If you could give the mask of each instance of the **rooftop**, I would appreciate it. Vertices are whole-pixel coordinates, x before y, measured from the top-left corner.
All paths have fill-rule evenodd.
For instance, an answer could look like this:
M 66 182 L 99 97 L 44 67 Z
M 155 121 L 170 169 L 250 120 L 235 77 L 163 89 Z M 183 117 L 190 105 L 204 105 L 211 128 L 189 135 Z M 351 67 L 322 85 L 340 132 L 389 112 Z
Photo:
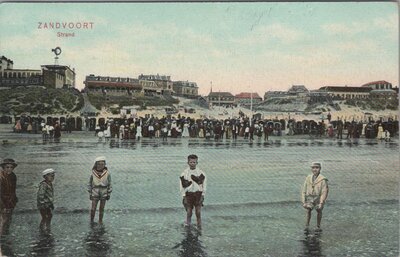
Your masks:
M 370 86 L 370 85 L 383 84 L 390 84 L 390 83 L 384 80 L 378 80 L 380 81 L 375 81 L 367 83 L 361 86 L 363 87 Z
M 210 92 L 208 96 L 209 97 L 235 97 L 229 92 Z
M 352 92 L 367 93 L 371 91 L 372 89 L 368 87 L 356 87 L 338 86 L 326 86 L 320 88 L 319 91 L 323 91 L 338 92 Z
M 242 98 L 246 99 L 257 98 L 263 99 L 257 94 L 259 93 L 254 92 L 256 93 L 243 92 L 234 96 L 237 98 Z

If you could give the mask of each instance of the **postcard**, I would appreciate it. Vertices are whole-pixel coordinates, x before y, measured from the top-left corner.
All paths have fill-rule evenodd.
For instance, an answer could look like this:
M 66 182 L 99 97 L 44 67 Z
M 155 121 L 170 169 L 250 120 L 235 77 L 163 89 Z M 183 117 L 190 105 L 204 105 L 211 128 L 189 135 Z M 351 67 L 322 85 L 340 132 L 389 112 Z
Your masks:
M 397 2 L 129 2 L 5 2 L 0 5 L 0 123 L 1 256 L 278 256 L 399 256 L 399 56 L 399 18 Z

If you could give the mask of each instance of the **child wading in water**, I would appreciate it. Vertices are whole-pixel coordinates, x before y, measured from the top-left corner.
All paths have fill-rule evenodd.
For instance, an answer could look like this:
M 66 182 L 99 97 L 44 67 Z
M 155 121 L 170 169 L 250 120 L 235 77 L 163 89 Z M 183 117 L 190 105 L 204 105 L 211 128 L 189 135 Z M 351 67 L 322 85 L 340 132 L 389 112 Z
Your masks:
M 195 212 L 197 220 L 197 224 L 200 229 L 201 225 L 201 208 L 203 205 L 204 197 L 206 190 L 206 178 L 205 173 L 196 167 L 198 163 L 198 157 L 195 155 L 188 155 L 188 163 L 189 167 L 183 171 L 180 177 L 180 191 L 183 198 L 183 204 L 186 210 L 187 214 L 185 225 L 190 225 L 191 221 L 193 208 L 195 208 Z
M 52 212 L 54 209 L 54 197 L 53 182 L 55 178 L 55 172 L 52 168 L 43 170 L 42 175 L 44 179 L 39 185 L 39 188 L 37 194 L 37 206 L 40 212 L 42 218 L 40 224 L 40 229 L 44 231 L 50 231 L 50 228 L 52 216 Z
M 99 222 L 101 225 L 103 221 L 104 209 L 106 201 L 110 199 L 110 196 L 112 191 L 111 180 L 111 176 L 106 166 L 106 162 L 105 157 L 102 156 L 95 159 L 95 163 L 92 169 L 92 173 L 90 177 L 88 187 L 88 191 L 90 195 L 90 199 L 92 202 L 90 217 L 90 221 L 93 222 L 94 220 L 97 207 L 99 201 L 100 201 L 99 214 Z
M 0 235 L 8 234 L 12 218 L 13 211 L 16 206 L 18 199 L 16 195 L 16 186 L 17 178 L 14 172 L 15 166 L 16 168 L 18 164 L 12 159 L 4 159 L 4 161 L 0 164 L 1 168 L 0 175 L 0 229 Z
M 317 229 L 320 230 L 321 223 L 322 217 L 322 211 L 324 207 L 328 194 L 329 190 L 327 181 L 329 180 L 320 174 L 321 164 L 317 162 L 313 162 L 311 166 L 312 174 L 307 176 L 302 189 L 302 203 L 307 212 L 306 215 L 306 228 L 307 230 L 310 223 L 311 215 L 311 211 L 315 208 L 317 212 Z

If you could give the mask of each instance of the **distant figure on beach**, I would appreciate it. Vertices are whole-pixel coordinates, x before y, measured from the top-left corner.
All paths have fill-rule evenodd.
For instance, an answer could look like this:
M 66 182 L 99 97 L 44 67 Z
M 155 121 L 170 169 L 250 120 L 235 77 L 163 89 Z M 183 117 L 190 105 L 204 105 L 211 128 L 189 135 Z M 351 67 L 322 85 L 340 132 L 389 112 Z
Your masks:
M 343 135 L 343 123 L 342 121 L 338 119 L 337 122 L 337 139 L 342 139 Z
M 206 188 L 206 178 L 205 173 L 196 167 L 198 163 L 198 157 L 193 154 L 187 157 L 189 167 L 183 171 L 180 177 L 180 191 L 183 198 L 182 202 L 186 210 L 187 214 L 185 224 L 187 226 L 191 225 L 191 221 L 193 208 L 195 208 L 195 212 L 197 220 L 197 225 L 199 229 L 201 226 L 201 209 L 203 205 Z
M 90 217 L 90 221 L 94 223 L 94 220 L 98 203 L 100 200 L 99 215 L 99 223 L 102 224 L 103 220 L 105 204 L 108 199 L 109 201 L 112 190 L 111 180 L 111 176 L 106 166 L 106 160 L 104 156 L 101 156 L 96 158 L 89 181 L 88 188 L 89 195 L 92 202 Z
M 22 129 L 21 121 L 19 120 L 18 119 L 14 127 L 15 131 L 15 132 L 20 133 Z
M 98 136 L 98 134 L 100 131 L 101 130 L 100 125 L 96 125 L 95 130 L 95 136 Z
M 55 177 L 55 173 L 54 169 L 50 168 L 43 171 L 42 174 L 44 180 L 39 184 L 39 188 L 37 194 L 37 206 L 42 217 L 39 228 L 43 231 L 50 232 L 50 228 L 52 217 L 52 212 L 54 209 L 54 195 L 53 182 Z
M 327 133 L 330 138 L 334 137 L 334 131 L 333 126 L 334 125 L 330 124 L 328 126 L 327 132 L 328 131 Z
M 315 208 L 317 212 L 317 229 L 320 229 L 322 217 L 322 211 L 324 207 L 328 194 L 329 189 L 328 187 L 327 178 L 320 174 L 321 168 L 321 163 L 317 162 L 312 162 L 311 168 L 312 174 L 308 175 L 306 179 L 302 188 L 301 198 L 303 206 L 306 210 L 306 229 L 308 229 L 310 223 L 311 215 L 312 210 Z
M 161 132 L 162 136 L 162 141 L 167 141 L 168 131 L 168 129 L 166 125 L 164 125 L 162 129 L 162 134 Z
M 347 126 L 347 134 L 346 139 L 351 139 L 353 134 L 353 124 L 351 123 L 350 122 Z
M 118 138 L 123 139 L 124 139 L 124 136 L 125 128 L 124 124 L 121 124 L 119 127 L 119 133 Z
M 1 227 L 0 231 L 1 235 L 9 233 L 9 228 L 11 223 L 13 211 L 18 201 L 16 194 L 16 185 L 17 179 L 16 175 L 13 171 L 18 164 L 12 159 L 5 159 L 0 165 L 2 169 L 0 173 L 0 185 L 1 199 L 0 203 L 1 221 L 0 223 Z
M 378 128 L 377 139 L 382 140 L 384 139 L 384 132 L 382 124 L 380 123 L 378 126 Z
M 26 130 L 27 130 L 28 133 L 32 133 L 33 127 L 31 122 L 29 122 Z
M 49 138 L 52 139 L 54 138 L 54 126 L 50 125 L 49 126 Z
M 385 130 L 384 133 L 385 141 L 388 142 L 390 141 L 390 132 L 387 130 Z
M 187 122 L 186 121 L 183 125 L 182 137 L 189 137 L 189 126 Z
M 142 126 L 140 125 L 139 124 L 136 128 L 136 139 L 139 140 L 140 140 L 140 139 L 142 136 Z
M 57 141 L 59 141 L 61 137 L 61 127 L 59 123 L 60 122 L 56 122 L 55 126 L 54 127 L 54 139 Z

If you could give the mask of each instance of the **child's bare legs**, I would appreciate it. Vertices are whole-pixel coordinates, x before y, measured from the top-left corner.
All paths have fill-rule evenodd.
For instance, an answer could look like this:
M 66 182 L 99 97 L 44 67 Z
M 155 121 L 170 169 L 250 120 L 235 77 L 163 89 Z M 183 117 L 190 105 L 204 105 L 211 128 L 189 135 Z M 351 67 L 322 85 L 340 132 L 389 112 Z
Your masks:
M 92 204 L 90 217 L 90 221 L 93 222 L 94 222 L 95 215 L 97 207 L 98 201 L 99 200 L 92 200 Z
M 310 223 L 311 217 L 311 211 L 313 211 L 309 208 L 306 208 L 306 227 L 308 227 Z
M 1 227 L 0 234 L 8 234 L 9 232 L 9 228 L 11 223 L 12 217 L 12 210 L 8 209 L 3 209 L 0 211 L 1 215 Z
M 322 217 L 322 209 L 317 209 L 317 228 L 320 228 Z
M 191 224 L 191 221 L 193 208 L 192 206 L 188 206 L 187 211 L 187 213 L 186 224 L 189 225 Z
M 201 227 L 201 204 L 197 206 L 195 206 L 195 212 L 197 220 L 197 226 L 200 227 Z
M 50 208 L 42 208 L 44 209 L 40 209 L 40 212 L 42 219 L 40 223 L 40 229 L 45 230 L 50 230 L 51 221 L 52 217 L 52 213 Z
M 99 215 L 99 222 L 101 225 L 103 221 L 104 211 L 106 200 L 100 200 Z

